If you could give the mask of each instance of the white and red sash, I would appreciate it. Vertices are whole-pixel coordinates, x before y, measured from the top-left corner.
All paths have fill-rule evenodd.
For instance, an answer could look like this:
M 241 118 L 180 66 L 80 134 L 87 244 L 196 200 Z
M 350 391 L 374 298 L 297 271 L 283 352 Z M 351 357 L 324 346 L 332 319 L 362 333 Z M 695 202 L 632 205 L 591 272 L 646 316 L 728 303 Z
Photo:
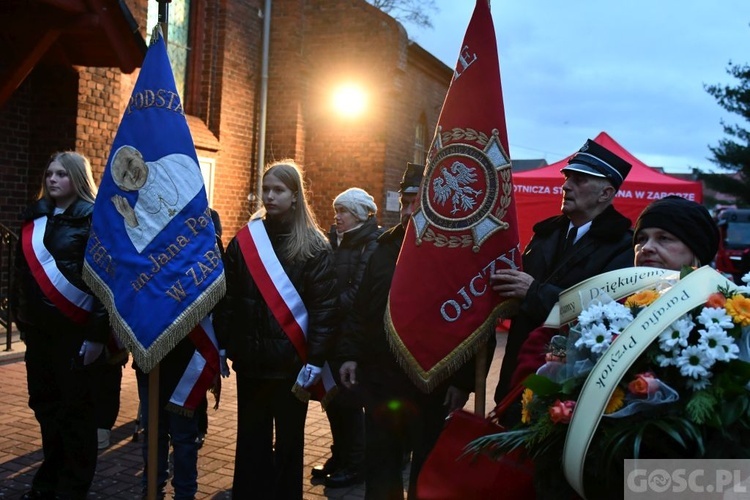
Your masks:
M 83 291 L 68 281 L 66 277 L 60 271 L 54 258 L 45 246 L 43 241 L 48 219 L 46 215 L 27 222 L 22 226 L 22 250 L 32 275 L 45 295 L 61 312 L 75 323 L 82 324 L 86 322 L 93 307 L 94 299 L 92 295 Z
M 220 371 L 218 346 L 213 327 L 211 317 L 207 316 L 194 328 L 188 336 L 196 349 L 181 378 L 171 396 L 169 402 L 172 407 L 176 406 L 190 411 L 194 411 L 208 391 L 214 384 Z
M 252 219 L 237 235 L 238 243 L 249 272 L 275 318 L 294 346 L 303 363 L 307 363 L 307 341 L 308 315 L 302 299 L 280 263 L 261 219 Z M 307 390 L 303 389 L 296 383 L 292 390 L 295 394 L 320 401 L 324 408 L 335 392 L 336 385 L 329 364 L 324 364 L 321 381 Z

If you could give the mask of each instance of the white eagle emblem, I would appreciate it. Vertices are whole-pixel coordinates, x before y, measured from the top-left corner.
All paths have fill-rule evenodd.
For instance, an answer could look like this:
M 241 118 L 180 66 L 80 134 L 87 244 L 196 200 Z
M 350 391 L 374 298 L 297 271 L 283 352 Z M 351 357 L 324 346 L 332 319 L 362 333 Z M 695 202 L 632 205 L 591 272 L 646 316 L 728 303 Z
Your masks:
M 476 181 L 477 177 L 475 173 L 476 168 L 471 168 L 456 160 L 449 169 L 444 166 L 441 171 L 441 176 L 434 178 L 433 183 L 434 196 L 433 200 L 442 206 L 450 198 L 453 207 L 450 214 L 454 214 L 460 210 L 470 210 L 474 208 L 477 202 L 475 197 L 482 194 L 482 191 L 473 189 L 470 185 Z

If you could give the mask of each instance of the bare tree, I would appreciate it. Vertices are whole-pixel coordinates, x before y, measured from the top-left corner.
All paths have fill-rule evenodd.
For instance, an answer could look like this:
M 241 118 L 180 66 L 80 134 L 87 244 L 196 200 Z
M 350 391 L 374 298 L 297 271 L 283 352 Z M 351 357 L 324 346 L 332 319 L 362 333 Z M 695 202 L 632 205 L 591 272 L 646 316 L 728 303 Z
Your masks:
M 366 0 L 371 4 L 401 22 L 408 23 L 421 27 L 432 28 L 433 26 L 430 17 L 431 13 L 439 12 L 434 0 Z

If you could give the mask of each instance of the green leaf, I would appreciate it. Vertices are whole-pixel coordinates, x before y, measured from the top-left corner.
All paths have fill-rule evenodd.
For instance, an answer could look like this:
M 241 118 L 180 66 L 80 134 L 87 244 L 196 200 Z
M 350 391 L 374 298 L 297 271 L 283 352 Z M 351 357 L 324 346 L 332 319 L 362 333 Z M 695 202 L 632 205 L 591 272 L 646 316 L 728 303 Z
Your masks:
M 690 399 L 686 406 L 686 411 L 690 420 L 700 425 L 709 421 L 714 413 L 714 408 L 718 402 L 712 393 L 706 390 L 702 390 L 695 393 Z
M 533 391 L 535 395 L 542 397 L 551 396 L 560 393 L 562 388 L 560 384 L 553 382 L 549 378 L 535 374 L 531 374 L 523 380 L 523 385 Z
M 748 402 L 746 398 L 738 398 L 730 401 L 725 401 L 719 407 L 720 418 L 723 425 L 726 426 L 730 426 L 736 422 L 748 409 Z

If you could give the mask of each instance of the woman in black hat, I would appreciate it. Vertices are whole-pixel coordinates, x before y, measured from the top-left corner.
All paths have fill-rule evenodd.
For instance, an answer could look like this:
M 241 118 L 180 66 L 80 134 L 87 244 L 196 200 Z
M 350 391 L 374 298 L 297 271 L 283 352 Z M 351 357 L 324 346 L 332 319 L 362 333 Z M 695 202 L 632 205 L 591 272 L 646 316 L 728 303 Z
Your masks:
M 684 266 L 698 267 L 710 264 L 718 250 L 719 236 L 718 227 L 706 208 L 697 203 L 678 196 L 669 196 L 650 203 L 640 214 L 635 224 L 633 243 L 635 255 L 634 266 L 639 267 L 645 266 L 673 270 L 679 270 Z M 558 332 L 554 329 L 541 327 L 531 332 L 522 346 L 518 356 L 518 364 L 511 381 L 511 388 L 516 386 L 545 363 L 545 354 L 551 338 Z
M 718 249 L 719 237 L 718 227 L 706 208 L 699 204 L 678 196 L 669 196 L 653 202 L 645 208 L 636 221 L 634 233 L 635 266 L 646 266 L 677 270 L 686 265 L 697 267 L 709 264 L 714 258 Z

